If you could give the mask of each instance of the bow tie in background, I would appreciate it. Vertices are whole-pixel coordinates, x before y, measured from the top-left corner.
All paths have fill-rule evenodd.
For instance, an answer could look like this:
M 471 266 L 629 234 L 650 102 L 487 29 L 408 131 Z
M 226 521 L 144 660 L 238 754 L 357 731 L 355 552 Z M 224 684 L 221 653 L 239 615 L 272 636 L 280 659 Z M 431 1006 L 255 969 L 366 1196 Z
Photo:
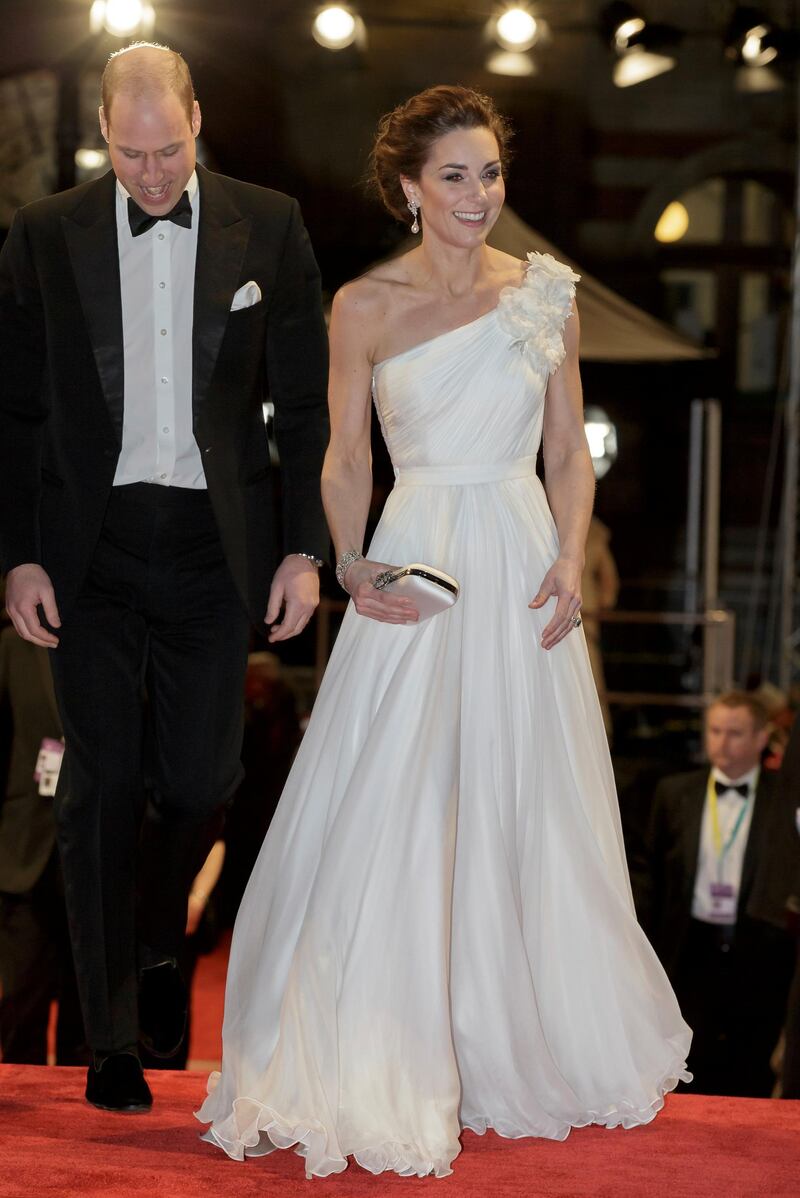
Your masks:
M 192 210 L 188 192 L 184 191 L 180 199 L 170 211 L 160 216 L 148 214 L 130 196 L 127 202 L 129 223 L 132 235 L 136 237 L 150 229 L 160 220 L 168 220 L 188 229 L 192 226 Z
M 749 794 L 749 784 L 745 782 L 737 785 L 731 785 L 716 779 L 714 783 L 717 796 L 721 796 L 726 793 L 732 792 L 736 792 L 743 798 L 748 798 Z

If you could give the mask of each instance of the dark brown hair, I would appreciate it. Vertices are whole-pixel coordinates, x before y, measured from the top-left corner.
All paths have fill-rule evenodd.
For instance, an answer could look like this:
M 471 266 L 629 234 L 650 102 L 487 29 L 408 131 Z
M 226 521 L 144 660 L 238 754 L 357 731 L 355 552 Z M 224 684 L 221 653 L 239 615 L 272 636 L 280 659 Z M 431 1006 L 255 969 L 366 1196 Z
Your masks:
M 765 728 L 770 722 L 769 712 L 760 697 L 756 693 L 737 690 L 730 690 L 713 699 L 709 704 L 709 708 L 720 705 L 730 709 L 744 708 L 748 710 L 752 719 L 754 730 L 759 731 Z
M 388 211 L 400 220 L 407 219 L 407 202 L 400 180 L 401 175 L 418 181 L 432 144 L 439 138 L 458 129 L 488 128 L 498 141 L 500 161 L 505 168 L 509 157 L 509 143 L 513 133 L 510 124 L 499 112 L 490 98 L 471 89 L 459 86 L 440 85 L 428 89 L 412 97 L 381 119 L 370 159 L 370 180 Z
M 114 95 L 123 92 L 135 98 L 176 92 L 191 124 L 195 97 L 193 85 L 188 65 L 178 52 L 156 43 L 136 42 L 112 54 L 107 63 L 101 79 L 102 103 L 106 121 L 110 123 L 110 108 Z

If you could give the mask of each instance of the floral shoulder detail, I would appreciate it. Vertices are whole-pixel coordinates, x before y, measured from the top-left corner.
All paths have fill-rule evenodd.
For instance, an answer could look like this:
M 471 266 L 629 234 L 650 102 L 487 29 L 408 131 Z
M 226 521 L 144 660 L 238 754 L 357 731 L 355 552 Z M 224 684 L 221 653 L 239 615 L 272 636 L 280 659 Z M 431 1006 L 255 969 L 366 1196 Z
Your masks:
M 522 285 L 505 287 L 500 293 L 497 311 L 499 326 L 511 339 L 511 344 L 527 355 L 536 369 L 547 374 L 553 374 L 564 359 L 563 327 L 571 314 L 576 284 L 581 277 L 568 266 L 559 262 L 551 255 L 530 251 L 527 256 L 529 264 Z

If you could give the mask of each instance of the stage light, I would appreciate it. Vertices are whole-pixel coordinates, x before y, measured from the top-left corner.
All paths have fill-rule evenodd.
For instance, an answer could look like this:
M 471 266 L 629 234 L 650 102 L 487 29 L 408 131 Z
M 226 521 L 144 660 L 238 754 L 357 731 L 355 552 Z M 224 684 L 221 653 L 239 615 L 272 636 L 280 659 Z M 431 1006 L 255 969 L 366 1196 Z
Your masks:
M 600 23 L 602 34 L 617 56 L 612 75 L 615 85 L 619 87 L 633 86 L 671 70 L 676 64 L 676 58 L 667 51 L 678 44 L 682 37 L 680 31 L 671 26 L 648 22 L 642 14 L 624 0 L 615 0 L 600 11 Z
M 607 413 L 600 407 L 588 406 L 584 413 L 584 428 L 596 478 L 602 479 L 617 459 L 618 451 L 617 432 Z
M 485 65 L 487 72 L 499 75 L 519 78 L 533 76 L 536 72 L 536 65 L 531 55 L 526 53 L 499 50 L 490 54 Z
M 330 4 L 318 12 L 312 26 L 312 35 L 319 45 L 333 51 L 344 49 L 356 42 L 359 36 L 359 25 L 363 31 L 363 23 L 358 16 L 347 7 Z
M 523 52 L 531 47 L 537 39 L 539 30 L 537 21 L 525 7 L 517 6 L 507 9 L 495 18 L 493 35 L 500 46 L 508 52 Z
M 684 237 L 689 227 L 689 215 L 685 206 L 680 201 L 672 201 L 663 211 L 656 225 L 654 236 L 660 242 L 666 244 L 677 242 Z
M 768 47 L 772 27 L 761 10 L 750 6 L 739 6 L 732 13 L 725 35 L 725 55 L 735 61 L 753 67 L 767 65 L 761 59 L 766 42 Z M 777 50 L 773 47 L 772 59 L 777 55 Z
M 762 67 L 767 65 L 777 57 L 778 51 L 775 45 L 770 43 L 769 39 L 771 31 L 768 25 L 758 25 L 748 31 L 744 40 L 741 51 L 742 58 L 749 67 Z
M 748 6 L 740 6 L 734 10 L 725 34 L 725 55 L 736 64 L 735 86 L 739 92 L 757 93 L 778 90 L 784 86 L 784 81 L 774 68 L 796 60 L 800 51 L 800 33 L 796 30 L 786 30 L 769 21 L 760 9 Z
M 136 34 L 151 34 L 155 21 L 155 13 L 152 5 L 141 0 L 95 0 L 90 11 L 90 28 L 92 33 L 99 33 L 104 29 L 113 36 L 126 37 Z

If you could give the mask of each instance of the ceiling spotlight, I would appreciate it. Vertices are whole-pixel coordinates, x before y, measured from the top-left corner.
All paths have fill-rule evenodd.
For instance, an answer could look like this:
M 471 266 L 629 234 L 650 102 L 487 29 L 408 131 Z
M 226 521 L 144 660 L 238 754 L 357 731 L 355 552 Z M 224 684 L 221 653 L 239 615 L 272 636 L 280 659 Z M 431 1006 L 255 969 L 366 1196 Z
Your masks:
M 316 42 L 326 49 L 334 51 L 342 50 L 354 43 L 363 46 L 366 40 L 366 30 L 362 19 L 348 7 L 337 5 L 328 5 L 318 11 L 312 26 L 312 34 Z
M 735 88 L 740 92 L 753 94 L 780 90 L 786 84 L 778 68 L 800 57 L 800 33 L 797 29 L 787 30 L 769 21 L 761 9 L 749 6 L 739 6 L 734 11 L 727 28 L 725 38 L 725 55 L 735 63 Z
M 760 9 L 749 6 L 739 6 L 734 11 L 729 22 L 725 37 L 725 55 L 731 59 L 752 67 L 767 65 L 778 53 L 770 44 L 773 27 Z M 775 50 L 770 59 L 762 57 L 769 48 Z
M 770 36 L 771 30 L 769 26 L 763 24 L 754 27 L 748 31 L 744 40 L 741 51 L 741 57 L 748 66 L 759 67 L 766 66 L 778 56 L 778 50 Z
M 491 35 L 503 49 L 509 52 L 523 52 L 533 46 L 539 35 L 539 24 L 525 6 L 513 6 L 506 9 L 490 21 Z
M 603 8 L 600 14 L 601 30 L 605 40 L 610 44 L 617 57 L 613 72 L 613 81 L 617 87 L 631 86 L 653 78 L 670 70 L 676 65 L 676 58 L 669 52 L 680 42 L 682 35 L 680 31 L 671 26 L 649 22 L 630 4 L 622 0 L 614 0 Z
M 126 37 L 136 34 L 148 35 L 152 32 L 155 22 L 155 13 L 152 4 L 139 0 L 94 0 L 90 12 L 90 29 L 92 33 L 97 34 L 104 30 L 117 37 Z

